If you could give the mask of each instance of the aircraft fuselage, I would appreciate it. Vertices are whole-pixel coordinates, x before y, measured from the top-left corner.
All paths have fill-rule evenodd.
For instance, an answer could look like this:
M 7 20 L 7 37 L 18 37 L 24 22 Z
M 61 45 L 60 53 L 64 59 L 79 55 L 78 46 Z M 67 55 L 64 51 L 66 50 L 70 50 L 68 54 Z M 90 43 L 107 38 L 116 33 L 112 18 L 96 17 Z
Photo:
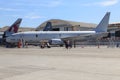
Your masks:
M 90 34 L 94 34 L 97 32 L 93 31 L 39 31 L 35 32 L 26 32 L 16 33 L 7 38 L 6 41 L 11 43 L 14 42 L 12 43 L 17 42 L 21 39 L 22 39 L 28 42 L 40 42 L 41 40 L 45 40 L 58 39 L 71 38 L 75 37 L 82 36 L 89 34 L 90 36 Z

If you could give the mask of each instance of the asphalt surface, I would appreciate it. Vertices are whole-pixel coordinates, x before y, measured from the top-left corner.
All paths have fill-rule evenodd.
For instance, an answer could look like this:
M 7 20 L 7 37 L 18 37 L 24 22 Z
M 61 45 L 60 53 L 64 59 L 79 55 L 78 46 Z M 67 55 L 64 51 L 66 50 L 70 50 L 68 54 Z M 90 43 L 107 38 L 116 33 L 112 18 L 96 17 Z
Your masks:
M 0 47 L 0 80 L 120 80 L 120 48 L 111 48 L 103 47 L 97 48 L 98 47 L 93 47 L 79 48 L 81 47 L 69 49 L 61 48 L 56 47 L 48 49 L 41 49 L 38 47 L 20 48 L 4 48 Z

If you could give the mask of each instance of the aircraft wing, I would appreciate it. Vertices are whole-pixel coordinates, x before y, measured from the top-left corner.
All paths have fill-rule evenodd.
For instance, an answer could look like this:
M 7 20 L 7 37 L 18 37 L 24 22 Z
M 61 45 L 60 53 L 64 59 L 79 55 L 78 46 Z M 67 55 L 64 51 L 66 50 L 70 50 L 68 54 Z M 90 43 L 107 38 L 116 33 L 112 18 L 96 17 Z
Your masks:
M 71 36 L 60 38 L 63 40 L 82 40 L 80 41 L 87 40 L 91 40 L 89 39 L 94 40 L 92 39 L 96 40 L 101 38 L 104 37 L 108 36 L 108 32 L 104 33 L 100 33 L 92 34 L 88 34 L 76 36 Z

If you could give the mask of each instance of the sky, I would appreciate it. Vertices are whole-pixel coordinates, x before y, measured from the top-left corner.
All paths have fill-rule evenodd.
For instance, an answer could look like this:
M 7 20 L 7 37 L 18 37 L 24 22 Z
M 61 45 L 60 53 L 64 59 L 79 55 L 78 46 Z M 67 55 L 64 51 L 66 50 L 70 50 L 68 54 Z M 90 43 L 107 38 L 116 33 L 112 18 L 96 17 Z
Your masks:
M 21 25 L 19 26 L 24 27 L 31 27 L 35 28 L 37 27 L 44 22 L 51 19 L 59 19 L 72 21 L 81 22 L 94 23 L 98 24 L 105 14 L 107 12 L 111 12 L 110 23 L 119 22 L 120 22 L 120 0 L 1 0 L 0 3 L 0 28 L 6 26 L 10 26 L 17 18 L 21 18 L 23 19 Z

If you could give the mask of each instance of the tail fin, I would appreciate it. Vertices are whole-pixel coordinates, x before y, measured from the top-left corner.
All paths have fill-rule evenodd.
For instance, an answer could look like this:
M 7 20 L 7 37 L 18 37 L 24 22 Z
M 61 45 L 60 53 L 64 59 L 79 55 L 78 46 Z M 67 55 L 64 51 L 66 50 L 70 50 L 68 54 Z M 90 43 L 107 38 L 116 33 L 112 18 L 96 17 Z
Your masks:
M 97 26 L 95 29 L 96 32 L 107 32 L 107 30 L 109 23 L 110 12 L 107 12 L 101 21 Z
M 52 23 L 51 22 L 47 22 L 47 23 L 44 29 L 42 30 L 45 31 L 52 31 Z
M 19 18 L 8 28 L 9 29 L 5 31 L 3 35 L 3 38 L 7 38 L 5 37 L 9 36 L 14 33 L 17 33 L 21 22 L 22 20 L 23 19 Z
M 7 31 L 10 32 L 17 33 L 21 22 L 23 20 L 20 18 L 18 18 L 10 27 Z

